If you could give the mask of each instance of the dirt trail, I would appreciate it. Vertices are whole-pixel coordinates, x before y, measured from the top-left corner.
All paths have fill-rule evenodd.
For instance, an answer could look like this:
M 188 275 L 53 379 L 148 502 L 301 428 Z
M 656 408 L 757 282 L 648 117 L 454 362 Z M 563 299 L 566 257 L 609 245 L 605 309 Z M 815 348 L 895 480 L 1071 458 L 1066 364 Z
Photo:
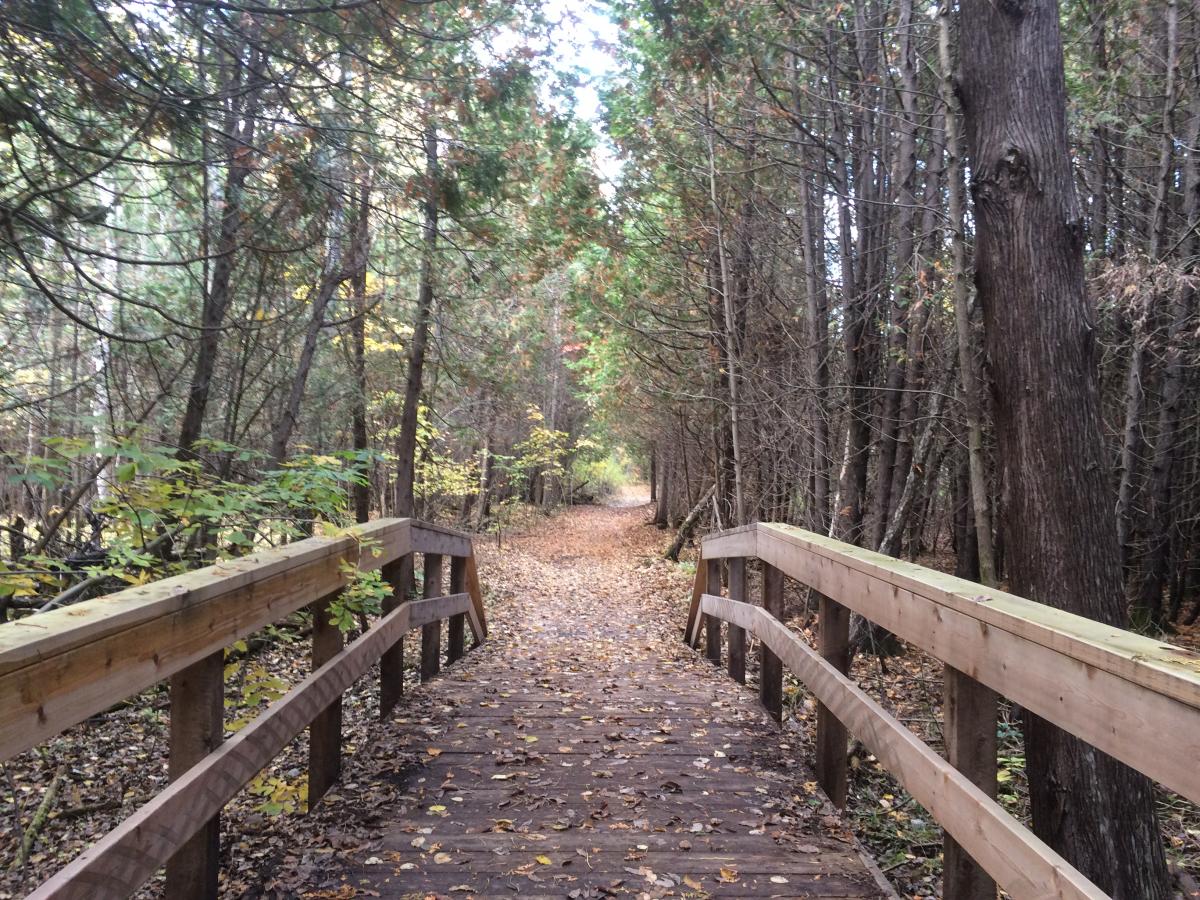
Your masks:
M 576 507 L 496 547 L 481 541 L 477 551 L 491 619 L 491 640 L 410 696 L 348 763 L 343 781 L 308 819 L 307 838 L 291 848 L 272 886 L 274 895 L 345 896 L 706 896 L 879 897 L 881 892 L 843 825 L 815 790 L 811 775 L 757 705 L 755 698 L 682 644 L 680 636 L 689 584 L 685 571 L 658 558 L 663 534 L 647 526 L 647 506 Z

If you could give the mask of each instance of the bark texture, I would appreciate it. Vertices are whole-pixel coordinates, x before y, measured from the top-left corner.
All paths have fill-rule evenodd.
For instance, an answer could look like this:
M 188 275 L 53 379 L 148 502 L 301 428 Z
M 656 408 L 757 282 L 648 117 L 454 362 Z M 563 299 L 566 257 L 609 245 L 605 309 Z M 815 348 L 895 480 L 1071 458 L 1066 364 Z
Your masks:
M 439 182 L 438 141 L 436 127 L 431 118 L 427 126 L 424 139 L 426 164 L 426 196 L 423 205 L 422 254 L 417 302 L 412 335 L 408 349 L 408 367 L 400 429 L 396 445 L 397 461 L 395 515 L 399 517 L 415 516 L 415 469 L 418 423 L 418 407 L 422 390 L 424 367 L 434 303 L 434 268 L 437 245 L 439 204 L 438 189 Z
M 1049 0 L 964 0 L 960 33 L 961 87 L 970 155 L 977 227 L 976 280 L 984 316 L 1000 461 L 1007 563 L 1013 592 L 1119 627 L 1127 621 L 1117 539 L 1101 439 L 1094 312 L 1085 289 L 1083 260 L 1084 226 L 1068 153 L 1062 47 L 1057 5 Z M 1033 817 L 1036 832 L 1112 897 L 1151 900 L 1167 897 L 1167 872 L 1147 779 L 1036 717 L 1029 717 L 1026 732 Z

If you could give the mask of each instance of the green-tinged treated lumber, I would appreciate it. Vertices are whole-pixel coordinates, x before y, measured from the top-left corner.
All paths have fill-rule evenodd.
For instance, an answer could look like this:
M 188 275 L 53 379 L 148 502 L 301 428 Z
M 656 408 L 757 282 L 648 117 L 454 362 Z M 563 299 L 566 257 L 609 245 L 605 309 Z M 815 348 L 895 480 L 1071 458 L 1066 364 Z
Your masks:
M 760 666 L 760 699 L 764 707 L 777 722 L 782 722 L 783 696 L 783 670 L 781 661 L 765 642 L 759 640 Z M 780 570 L 767 564 L 762 564 L 761 605 L 765 613 L 781 620 L 784 613 L 783 575 Z
M 684 641 L 693 648 L 697 647 L 703 622 L 700 612 L 700 598 L 706 591 L 708 571 L 709 567 L 705 561 L 701 560 L 696 565 L 688 614 L 684 632 Z
M 0 721 L 0 761 L 19 753 L 282 618 L 344 587 L 355 565 L 365 570 L 388 565 L 409 553 L 414 541 L 426 545 L 433 543 L 471 552 L 468 535 L 408 519 L 385 519 L 356 526 L 342 536 L 310 538 L 278 549 L 260 551 L 181 575 L 0 625 L 0 705 L 7 713 Z M 487 627 L 477 583 L 473 589 L 479 628 Z
M 177 782 L 219 747 L 223 740 L 224 682 L 224 656 L 219 652 L 210 655 L 174 675 L 170 683 L 170 747 L 169 774 L 173 784 Z M 197 821 L 193 833 L 166 862 L 165 895 L 182 900 L 211 900 L 218 895 L 220 822 L 218 808 L 211 815 Z
M 458 614 L 449 619 L 447 627 L 447 663 L 452 664 L 462 658 L 464 650 L 466 614 Z M 451 594 L 467 593 L 467 557 L 461 556 L 455 556 L 451 558 L 450 575 L 450 585 L 449 590 Z
M 727 630 L 727 666 L 730 677 L 744 685 L 746 678 L 746 635 L 743 629 L 735 625 L 730 625 Z M 747 583 L 746 560 L 742 557 L 732 557 L 727 560 L 728 574 L 728 587 L 727 594 L 731 599 L 741 602 L 746 600 Z
M 441 640 L 442 636 L 441 619 L 423 624 L 421 635 L 420 677 L 423 683 L 438 675 L 440 668 Z M 425 552 L 423 560 L 423 597 L 428 598 L 438 597 L 442 594 L 443 558 L 442 554 Z
M 818 566 L 829 563 L 964 614 L 980 622 L 1017 634 L 1029 641 L 1200 709 L 1200 656 L 1198 652 L 1111 626 L 1006 592 L 787 525 L 759 523 L 759 558 L 777 557 L 781 563 L 788 559 L 790 551 L 800 551 Z M 860 612 L 850 597 L 841 598 L 841 602 Z M 786 573 L 803 581 L 802 574 Z
M 704 616 L 705 654 L 706 658 L 715 665 L 720 665 L 722 648 L 722 624 L 720 619 L 712 616 Z M 722 588 L 722 559 L 712 558 L 705 561 L 707 568 L 707 590 L 712 593 L 719 594 Z
M 990 688 L 1193 801 L 1200 802 L 1200 769 L 1192 763 L 1200 720 L 1200 655 L 1037 603 L 788 526 L 759 523 L 757 541 L 759 558 L 847 609 L 857 613 Z
M 707 594 L 702 599 L 702 611 L 745 628 L 765 642 L 808 689 L 835 715 L 931 814 L 988 873 L 1013 897 L 1104 900 L 1105 895 L 1066 861 L 1009 814 L 961 772 L 937 754 L 854 683 L 777 620 L 758 607 Z
M 844 807 L 848 792 L 848 736 L 844 723 L 824 704 L 819 702 L 817 710 L 815 767 L 819 784 L 836 807 Z M 848 609 L 823 594 L 819 601 L 818 626 L 818 644 L 821 657 L 840 673 L 848 672 L 850 659 L 849 645 L 850 617 Z
M 411 625 L 466 611 L 472 603 L 468 594 L 415 601 L 400 605 L 264 711 L 254 721 L 188 769 L 149 802 L 28 896 L 34 900 L 50 898 L 78 898 L 82 900 L 106 900 L 129 896 L 193 836 L 202 824 L 210 819 L 296 736 L 378 660 L 384 651 L 401 638 Z
M 314 718 L 309 728 L 308 793 L 308 808 L 310 812 L 337 780 L 341 773 L 342 703 L 340 695 Z M 342 651 L 344 640 L 341 631 L 330 619 L 330 605 L 336 599 L 336 594 L 313 605 L 312 665 L 315 671 Z
M 997 698 L 996 693 L 950 666 L 944 668 L 943 730 L 947 761 L 992 799 L 997 795 Z M 996 900 L 996 885 L 992 878 L 950 834 L 944 838 L 943 896 L 967 900 Z
M 404 641 L 402 637 L 385 651 L 380 660 L 380 718 L 386 718 L 404 695 Z M 384 614 L 390 613 L 408 600 L 412 589 L 414 570 L 412 553 L 407 553 L 383 567 L 381 574 L 391 589 L 381 605 Z

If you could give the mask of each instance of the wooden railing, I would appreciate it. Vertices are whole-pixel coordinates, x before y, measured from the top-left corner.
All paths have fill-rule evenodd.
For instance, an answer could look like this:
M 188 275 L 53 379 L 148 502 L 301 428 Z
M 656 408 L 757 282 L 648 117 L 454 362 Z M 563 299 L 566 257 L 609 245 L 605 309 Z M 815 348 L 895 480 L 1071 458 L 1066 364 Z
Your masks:
M 845 804 L 848 729 L 946 830 L 944 897 L 960 900 L 995 899 L 996 883 L 1015 898 L 1104 898 L 1105 894 L 995 802 L 997 694 L 1002 694 L 1194 802 L 1200 802 L 1200 654 L 790 526 L 761 523 L 709 536 L 703 543 L 685 635 L 694 648 L 704 631 L 706 656 L 719 665 L 722 657 L 722 621 L 726 623 L 730 675 L 744 682 L 746 631 L 760 640 L 762 701 L 778 720 L 782 714 L 782 665 L 786 665 L 819 701 L 815 760 L 819 782 L 834 803 Z M 847 678 L 850 611 L 880 625 L 944 663 L 944 759 Z M 819 593 L 818 645 L 815 650 L 780 622 L 785 574 Z M 756 557 L 763 562 L 761 606 L 746 603 L 745 560 Z M 725 559 L 728 596 L 720 596 Z
M 439 672 L 443 621 L 449 619 L 447 662 L 461 658 L 468 622 L 476 645 L 486 638 L 486 620 L 469 535 L 409 519 L 371 521 L 343 537 L 309 539 L 4 625 L 0 635 L 0 761 L 21 752 L 163 680 L 170 679 L 170 785 L 29 896 L 39 898 L 103 898 L 128 896 L 165 864 L 167 896 L 175 900 L 216 896 L 220 809 L 306 727 L 310 729 L 308 795 L 311 808 L 339 776 L 341 761 L 341 693 L 379 661 L 381 713 L 391 711 L 403 691 L 403 636 L 411 629 L 422 628 L 420 670 L 422 681 Z M 224 648 L 306 606 L 313 610 L 312 674 L 228 740 L 223 740 Z M 379 568 L 392 589 L 379 620 L 348 647 L 326 610 L 355 571 Z M 423 553 L 424 599 L 404 602 L 413 580 L 413 553 Z M 442 595 L 443 558 L 450 557 L 450 593 Z

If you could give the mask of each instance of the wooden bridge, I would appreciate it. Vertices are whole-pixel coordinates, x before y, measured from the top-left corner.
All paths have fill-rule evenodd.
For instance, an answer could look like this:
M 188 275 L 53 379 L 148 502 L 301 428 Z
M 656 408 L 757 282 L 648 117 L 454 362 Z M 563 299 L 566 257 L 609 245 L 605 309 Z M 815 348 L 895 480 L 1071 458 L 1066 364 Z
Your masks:
M 1200 801 L 1200 775 L 1194 763 L 1200 724 L 1200 657 L 1186 651 L 787 526 L 762 523 L 706 538 L 683 635 L 704 657 L 682 644 L 655 645 L 634 608 L 582 602 L 545 621 L 499 622 L 490 641 L 481 591 L 469 536 L 412 520 L 382 520 L 338 539 L 312 539 L 0 627 L 0 758 L 7 759 L 161 681 L 171 680 L 171 785 L 35 891 L 31 897 L 126 897 L 166 867 L 164 893 L 173 900 L 218 894 L 220 810 L 297 735 L 309 729 L 309 800 L 314 805 L 338 779 L 342 764 L 340 696 L 377 663 L 387 742 L 403 748 L 443 735 L 418 768 L 395 766 L 395 804 L 370 813 L 382 821 L 368 858 L 345 853 L 340 894 L 313 883 L 311 896 L 604 896 L 621 894 L 882 898 L 889 889 L 819 792 L 808 794 L 809 762 L 833 805 L 846 802 L 847 733 L 856 736 L 947 831 L 944 897 L 995 898 L 997 884 L 1014 898 L 1105 896 L 995 802 L 996 698 L 1001 693 L 1193 801 Z M 850 611 L 870 619 L 945 663 L 945 759 L 885 711 L 846 676 Z M 312 673 L 244 729 L 223 738 L 223 648 L 304 607 L 313 607 Z M 344 588 L 353 567 L 380 568 L 394 590 L 379 620 L 349 646 L 321 612 Z M 797 759 L 771 720 L 781 718 L 785 666 L 820 701 L 814 760 Z M 787 576 L 821 593 L 819 644 L 814 650 L 778 620 Z M 421 689 L 402 698 L 403 636 L 419 627 Z M 743 685 L 752 638 L 760 655 L 757 699 Z M 761 560 L 761 598 L 747 597 L 747 560 Z M 407 599 L 417 553 L 424 573 L 422 599 Z M 579 646 L 569 665 L 546 666 L 566 642 Z M 415 702 L 421 717 L 399 714 Z M 477 650 L 465 654 L 467 628 Z

